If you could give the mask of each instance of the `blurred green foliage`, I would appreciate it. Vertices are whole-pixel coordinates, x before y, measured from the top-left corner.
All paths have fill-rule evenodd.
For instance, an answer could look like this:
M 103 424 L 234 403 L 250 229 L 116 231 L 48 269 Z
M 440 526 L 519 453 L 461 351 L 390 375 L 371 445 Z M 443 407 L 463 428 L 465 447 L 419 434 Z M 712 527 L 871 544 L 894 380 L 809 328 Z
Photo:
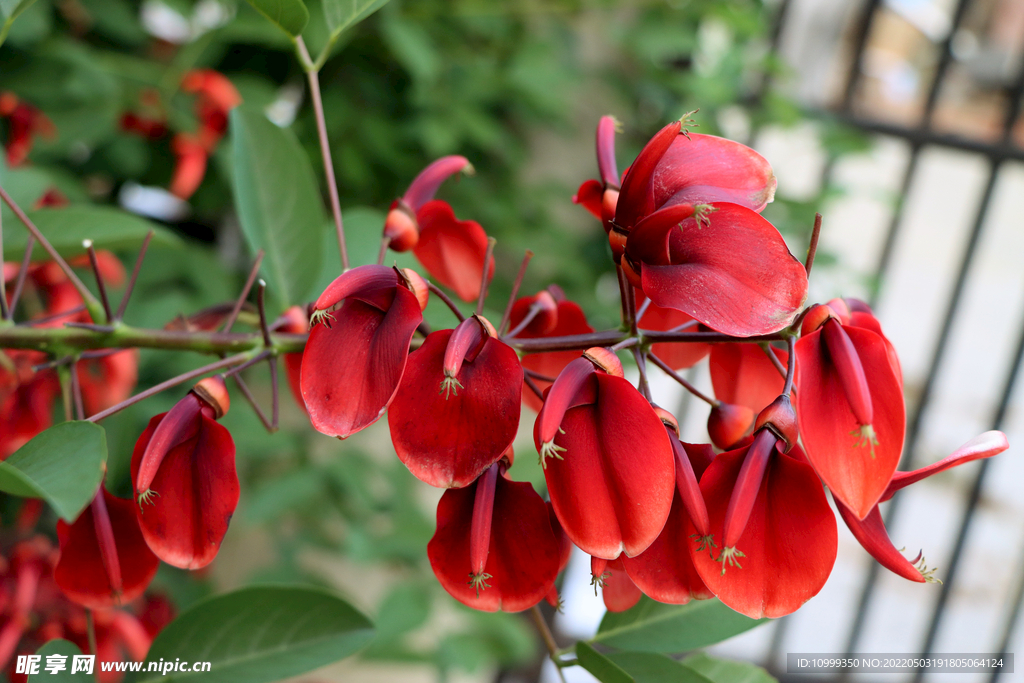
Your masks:
M 463 154 L 472 161 L 478 173 L 441 189 L 460 217 L 478 220 L 497 240 L 498 273 L 487 308 L 499 317 L 524 249 L 536 251 L 522 291 L 527 295 L 555 281 L 588 312 L 595 328 L 617 324 L 617 296 L 604 233 L 590 215 L 569 201 L 580 182 L 596 175 L 592 138 L 599 116 L 611 112 L 624 124 L 618 143 L 622 169 L 664 122 L 698 108 L 699 131 L 745 137 L 763 125 L 800 121 L 798 107 L 767 86 L 786 75 L 769 51 L 774 8 L 757 0 L 394 0 L 336 41 L 321 74 L 326 120 L 355 264 L 375 258 L 385 208 L 426 164 L 442 154 Z M 37 0 L 13 24 L 0 53 L 0 86 L 39 108 L 55 124 L 57 135 L 37 140 L 26 181 L 57 187 L 72 199 L 114 204 L 127 183 L 167 187 L 174 163 L 167 138 L 152 142 L 123 132 L 117 125 L 123 112 L 143 112 L 142 95 L 154 92 L 173 132 L 195 129 L 191 97 L 178 90 L 182 75 L 191 68 L 216 68 L 234 81 L 250 109 L 271 107 L 294 133 L 323 185 L 315 122 L 290 39 L 245 2 L 232 0 Z M 389 452 L 383 423 L 342 445 L 313 432 L 295 407 L 285 405 L 285 428 L 270 439 L 240 397 L 225 421 L 237 443 L 244 497 L 229 537 L 258 534 L 270 549 L 268 561 L 245 561 L 229 581 L 278 580 L 329 581 L 306 560 L 312 551 L 340 557 L 369 576 L 379 571 L 393 576 L 389 587 L 369 609 L 382 635 L 363 657 L 433 663 L 441 673 L 527 664 L 540 651 L 524 621 L 512 615 L 485 615 L 457 607 L 433 580 L 424 553 L 434 522 L 420 485 Z M 251 261 L 239 231 L 229 178 L 230 140 L 220 147 L 185 218 L 169 226 L 187 239 L 182 246 L 151 251 L 127 316 L 133 324 L 159 328 L 174 317 L 233 299 Z M 110 488 L 128 496 L 127 470 L 133 443 L 151 416 L 172 406 L 183 390 L 173 390 L 134 406 L 106 422 L 110 444 Z M 798 248 L 829 187 L 796 202 L 780 195 L 768 214 Z M 163 351 L 141 351 L 140 386 L 148 386 L 200 364 L 197 356 Z M 185 606 L 210 590 L 176 570 L 162 569 L 159 583 Z M 314 56 L 329 42 L 321 0 L 310 0 L 304 38 Z M 320 288 L 340 273 L 332 228 L 324 225 Z M 821 138 L 830 156 L 860 148 L 863 142 L 830 131 Z M 246 375 L 264 404 L 269 401 L 264 369 Z M 433 304 L 427 318 L 436 326 L 451 325 L 450 313 Z M 446 615 L 444 631 L 436 636 L 439 610 Z M 227 552 L 248 552 L 228 542 Z

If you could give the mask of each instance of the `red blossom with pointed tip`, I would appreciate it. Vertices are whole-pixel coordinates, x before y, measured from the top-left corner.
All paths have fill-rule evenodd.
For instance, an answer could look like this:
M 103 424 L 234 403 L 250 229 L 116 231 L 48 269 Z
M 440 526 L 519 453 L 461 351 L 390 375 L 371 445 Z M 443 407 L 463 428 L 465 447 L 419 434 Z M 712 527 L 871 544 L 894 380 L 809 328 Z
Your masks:
M 710 590 L 729 607 L 752 618 L 779 617 L 793 612 L 819 592 L 831 572 L 837 553 L 838 538 L 835 520 L 818 477 L 810 466 L 777 450 L 775 436 L 763 429 L 749 446 L 718 455 L 701 477 L 700 484 L 709 513 L 711 529 L 720 546 L 717 556 L 693 546 L 691 555 L 698 573 Z
M 313 426 L 322 433 L 344 439 L 369 426 L 381 418 L 395 396 L 405 370 L 412 335 L 423 320 L 420 302 L 397 271 L 384 266 L 363 265 L 343 273 L 322 293 L 315 306 L 314 321 L 303 354 L 301 369 L 301 393 Z
M 580 204 L 602 222 L 606 233 L 610 231 L 615 214 L 620 185 L 615 154 L 615 145 L 614 136 L 619 125 L 614 117 L 605 115 L 599 121 L 596 134 L 596 144 L 598 168 L 601 179 L 585 181 L 571 200 L 575 203 Z
M 515 439 L 519 423 L 523 373 L 517 354 L 512 348 L 488 333 L 488 328 L 474 316 L 464 321 L 454 330 L 443 330 L 431 333 L 419 349 L 412 353 L 399 389 L 390 407 L 388 420 L 392 439 L 397 455 L 416 477 L 433 486 L 446 488 L 467 486 L 502 456 Z
M 94 500 L 71 525 L 58 519 L 57 530 L 61 553 L 60 559 L 54 571 L 55 582 L 69 599 L 88 608 L 97 609 L 128 603 L 141 595 L 155 575 L 159 562 L 147 544 L 135 515 L 133 501 L 114 497 L 101 486 Z
M 477 300 L 483 279 L 484 263 L 488 240 L 485 232 L 479 223 L 471 220 L 461 221 L 457 219 L 450 205 L 441 200 L 432 200 L 424 205 L 416 214 L 420 229 L 419 238 L 413 250 L 416 257 L 428 272 L 442 284 L 452 289 L 460 299 L 469 302 Z M 490 282 L 494 273 L 494 260 L 492 256 L 488 264 L 486 282 Z
M 642 220 L 629 233 L 624 261 L 639 278 L 644 293 L 657 305 L 682 311 L 719 332 L 742 337 L 777 332 L 793 322 L 807 295 L 807 277 L 803 265 L 793 257 L 779 232 L 767 221 L 753 211 L 737 204 L 715 203 L 697 206 L 680 204 L 661 209 Z
M 180 568 L 196 569 L 206 566 L 215 558 L 239 499 L 240 490 L 235 465 L 235 446 L 229 431 L 215 421 L 227 411 L 227 391 L 222 378 L 204 380 L 169 411 L 153 417 L 135 445 L 131 463 L 131 473 L 140 527 L 150 548 L 163 561 Z M 212 397 L 203 390 L 208 387 L 213 391 Z
M 450 595 L 467 606 L 483 611 L 519 612 L 534 606 L 551 592 L 560 569 L 561 545 L 549 518 L 549 508 L 528 482 L 512 482 L 503 473 L 504 466 L 497 462 L 472 484 L 463 488 L 446 490 L 438 504 L 436 532 L 427 546 L 427 554 L 436 578 Z
M 590 555 L 612 560 L 624 552 L 630 558 L 646 550 L 661 532 L 671 508 L 674 486 L 675 458 L 665 430 L 649 402 L 623 377 L 614 355 L 603 349 L 591 349 L 582 357 L 568 364 L 546 394 L 545 402 L 534 426 L 534 443 L 541 456 L 551 501 L 563 528 L 573 542 Z M 604 365 L 599 370 L 593 358 Z
M 934 582 L 932 571 L 925 567 L 923 553 L 919 553 L 915 561 L 907 560 L 890 539 L 877 504 L 862 521 L 848 508 L 836 499 L 837 508 L 844 521 L 860 544 L 884 567 L 902 577 L 915 582 Z M 886 502 L 901 489 L 925 478 L 968 462 L 991 457 L 1005 451 L 1009 446 L 1005 434 L 998 431 L 988 431 L 962 445 L 950 456 L 928 466 L 909 472 L 895 472 L 879 502 Z
M 594 331 L 587 321 L 584 313 L 576 302 L 568 301 L 560 288 L 553 285 L 546 290 L 556 302 L 555 323 L 550 328 L 548 316 L 538 315 L 514 336 L 520 339 L 564 336 L 590 333 Z M 524 368 L 548 377 L 556 377 L 568 363 L 579 357 L 578 351 L 552 351 L 524 355 L 521 362 Z M 520 298 L 514 303 L 510 318 L 510 330 L 516 330 L 528 314 L 542 293 L 533 296 Z M 523 399 L 527 406 L 539 413 L 543 403 L 530 388 L 524 386 Z M 546 380 L 533 379 L 534 383 L 543 391 L 552 384 Z
M 383 235 L 390 240 L 389 247 L 394 251 L 403 252 L 413 248 L 418 241 L 420 228 L 417 222 L 418 213 L 423 206 L 432 200 L 443 182 L 450 177 L 461 172 L 470 175 L 474 172 L 471 163 L 464 156 L 452 155 L 440 158 L 428 165 L 412 182 L 404 195 L 393 202 L 385 221 Z
M 659 342 L 651 345 L 651 351 L 674 370 L 678 370 L 692 367 L 712 351 L 714 345 L 697 342 Z M 681 311 L 660 307 L 651 302 L 637 322 L 641 329 L 656 331 L 665 331 L 674 330 L 693 322 L 693 327 L 686 327 L 686 331 L 698 331 L 699 327 L 693 317 Z M 640 290 L 634 290 L 638 312 L 647 299 Z
M 796 345 L 798 369 L 795 402 L 804 448 L 810 463 L 837 499 L 845 505 L 860 519 L 865 518 L 879 501 L 896 469 L 902 451 L 905 431 L 905 413 L 901 382 L 895 373 L 889 357 L 889 348 L 883 338 L 868 329 L 842 325 L 836 318 L 828 318 L 819 329 L 801 338 Z

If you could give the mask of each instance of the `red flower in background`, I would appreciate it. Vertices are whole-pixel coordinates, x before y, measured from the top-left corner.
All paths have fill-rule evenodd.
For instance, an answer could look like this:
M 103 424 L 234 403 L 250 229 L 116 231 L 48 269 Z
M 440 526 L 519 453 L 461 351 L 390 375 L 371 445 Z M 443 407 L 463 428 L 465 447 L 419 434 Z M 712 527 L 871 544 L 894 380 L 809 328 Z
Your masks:
M 431 163 L 415 178 L 403 196 L 393 202 L 386 219 L 383 235 L 390 240 L 390 248 L 399 252 L 413 250 L 416 257 L 433 278 L 454 291 L 464 302 L 477 300 L 484 278 L 484 261 L 487 249 L 487 235 L 477 221 L 458 221 L 449 203 L 432 198 L 444 180 L 457 173 L 471 174 L 474 170 L 468 160 L 460 156 L 446 156 Z M 486 282 L 490 282 L 494 272 L 493 256 L 487 265 Z
M 596 136 L 597 161 L 601 180 L 588 180 L 583 183 L 573 197 L 573 202 L 583 205 L 587 210 L 602 222 L 606 233 L 610 232 L 615 214 L 620 187 L 615 154 L 615 134 L 620 124 L 611 116 L 603 116 L 599 121 Z
M 634 606 L 641 599 L 642 591 L 633 581 L 625 569 L 623 557 L 613 560 L 591 557 L 591 566 L 592 584 L 602 586 L 602 599 L 608 611 L 613 612 L 623 612 Z
M 795 346 L 798 364 L 796 402 L 804 446 L 809 461 L 836 498 L 861 519 L 867 516 L 883 494 L 898 464 L 904 441 L 905 415 L 901 380 L 890 358 L 890 347 L 883 337 L 866 328 L 844 325 L 829 306 L 816 306 L 805 316 L 804 329 L 813 331 L 801 337 Z
M 230 402 L 224 379 L 218 376 L 202 380 L 168 412 L 153 417 L 135 445 L 131 463 L 131 473 L 139 523 L 146 542 L 161 560 L 179 568 L 197 569 L 208 565 L 216 556 L 239 499 L 239 485 L 235 467 L 235 446 L 229 431 L 215 421 L 227 412 Z
M 533 296 L 520 298 L 514 304 L 511 312 L 509 337 L 525 339 L 563 336 L 590 333 L 594 330 L 587 322 L 582 309 L 575 303 L 566 299 L 563 291 L 555 284 Z M 579 357 L 578 351 L 552 351 L 526 354 L 521 360 L 522 367 L 544 376 L 554 378 L 562 371 L 567 364 Z M 533 410 L 539 412 L 543 403 L 530 389 L 523 388 L 523 401 Z M 551 385 L 549 381 L 534 379 L 535 383 L 542 391 Z
M 517 612 L 533 607 L 553 591 L 555 579 L 563 566 L 561 532 L 553 527 L 548 506 L 528 482 L 513 482 L 505 476 L 505 460 L 494 464 L 473 483 L 463 488 L 446 490 L 437 507 L 437 528 L 426 550 L 435 576 L 447 592 L 462 603 L 479 610 Z
M 638 326 L 643 329 L 654 331 L 698 331 L 699 326 L 693 317 L 681 311 L 657 306 L 653 302 L 647 303 L 647 299 L 640 290 L 634 290 L 637 311 L 642 313 L 638 320 Z M 698 342 L 661 342 L 652 344 L 651 351 L 674 370 L 678 370 L 691 367 L 708 355 L 715 346 Z
M 313 426 L 322 433 L 344 439 L 380 419 L 394 398 L 405 370 L 411 338 L 422 321 L 422 311 L 427 302 L 428 290 L 420 277 L 410 270 L 400 271 L 383 266 L 364 265 L 345 272 L 328 287 L 316 302 L 313 323 L 303 355 L 301 377 L 302 396 Z
M 51 426 L 53 406 L 61 391 L 55 370 L 32 371 L 32 366 L 46 362 L 46 355 L 39 352 L 16 350 L 0 350 L 0 460 L 5 459 L 43 430 Z
M 498 339 L 493 326 L 479 315 L 464 320 L 455 330 L 436 331 L 428 336 L 421 347 L 411 354 L 402 380 L 389 411 L 390 432 L 397 455 L 417 478 L 435 487 L 466 487 L 502 456 L 514 441 L 519 423 L 523 373 L 516 351 Z
M 886 530 L 879 508 L 876 504 L 862 521 L 855 514 L 837 499 L 836 506 L 842 518 L 860 544 L 883 566 L 902 577 L 915 582 L 925 582 L 936 581 L 932 576 L 933 570 L 928 570 L 924 563 L 923 553 L 919 553 L 915 560 L 909 562 L 893 544 Z M 991 457 L 1006 450 L 1009 446 L 1005 435 L 998 431 L 988 431 L 967 442 L 946 458 L 923 468 L 910 472 L 895 472 L 879 502 L 889 501 L 897 491 L 920 480 L 968 462 Z
M 12 167 L 20 165 L 26 161 L 37 135 L 52 138 L 56 136 L 56 129 L 51 121 L 41 112 L 33 106 L 21 100 L 11 92 L 1 92 L 0 97 L 0 117 L 7 120 L 7 138 L 5 145 L 7 156 L 7 164 Z
M 183 132 L 177 133 L 171 141 L 171 149 L 177 159 L 169 189 L 171 193 L 186 201 L 198 189 L 205 175 L 208 160 L 227 130 L 229 112 L 243 102 L 242 98 L 230 80 L 218 72 L 208 69 L 199 69 L 188 72 L 182 80 L 182 91 L 196 94 L 195 113 L 200 126 L 195 134 Z
M 661 532 L 673 504 L 675 464 L 672 447 L 661 421 L 650 404 L 622 375 L 621 364 L 612 352 L 594 347 L 566 366 L 549 390 L 534 429 L 534 440 L 542 461 L 552 505 L 568 537 L 587 554 L 611 560 L 624 553 L 632 558 L 647 549 Z
M 282 356 L 291 393 L 297 405 L 305 413 L 306 407 L 302 397 L 301 388 L 301 369 L 303 353 L 287 353 Z M 309 329 L 308 317 L 300 306 L 292 306 L 281 315 L 287 321 L 278 328 L 280 332 L 295 334 L 306 334 Z
M 156 573 L 159 562 L 147 544 L 135 515 L 133 502 L 115 497 L 101 486 L 90 506 L 70 525 L 59 519 L 57 525 L 57 532 L 60 544 L 60 558 L 54 570 L 54 578 L 63 593 L 71 600 L 85 607 L 96 609 L 125 604 L 140 596 L 146 589 Z

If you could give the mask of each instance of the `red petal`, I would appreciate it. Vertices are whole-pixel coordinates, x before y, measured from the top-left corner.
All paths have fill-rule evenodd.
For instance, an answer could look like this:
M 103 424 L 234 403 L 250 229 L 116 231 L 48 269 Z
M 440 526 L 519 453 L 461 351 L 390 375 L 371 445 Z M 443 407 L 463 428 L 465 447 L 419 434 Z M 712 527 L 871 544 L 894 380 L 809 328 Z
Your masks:
M 442 284 L 452 289 L 463 301 L 475 301 L 479 294 L 487 247 L 487 235 L 479 223 L 470 220 L 461 221 L 456 218 L 450 206 L 442 200 L 432 200 L 424 205 L 417 213 L 417 220 L 420 226 L 420 237 L 413 250 L 416 257 L 429 273 Z M 489 266 L 487 281 L 494 275 L 494 262 L 492 256 Z
M 584 392 L 584 387 L 593 382 L 592 377 L 598 373 L 590 360 L 584 357 L 579 357 L 568 365 L 558 376 L 545 396 L 544 404 L 535 423 L 535 436 L 538 440 L 538 447 L 555 439 L 566 414 L 571 407 L 579 404 L 578 396 Z
M 54 571 L 54 578 L 63 593 L 71 600 L 88 608 L 99 609 L 128 603 L 143 593 L 155 575 L 160 562 L 147 545 L 139 528 L 132 501 L 116 498 L 104 489 L 103 494 L 114 535 L 122 582 L 122 592 L 118 595 L 114 593 L 102 559 L 91 506 L 87 507 L 75 522 L 70 525 L 60 519 L 57 523 L 57 532 L 61 550 L 60 559 Z
M 710 373 L 715 397 L 724 402 L 749 407 L 755 414 L 759 413 L 780 395 L 784 387 L 784 379 L 767 355 L 758 345 L 746 343 L 713 345 L 710 355 Z M 788 352 L 771 347 L 771 351 L 784 367 L 788 362 Z
M 776 451 L 772 456 L 745 530 L 736 547 L 745 556 L 737 558 L 740 566 L 727 566 L 724 575 L 722 564 L 707 553 L 691 546 L 691 556 L 699 574 L 709 589 L 729 607 L 752 618 L 779 617 L 793 612 L 819 592 L 829 576 L 837 554 L 837 532 L 835 520 L 818 477 L 810 467 Z M 745 449 L 719 454 L 700 480 L 715 537 L 722 539 L 725 512 L 742 465 Z
M 895 472 L 880 500 L 884 502 L 892 498 L 895 492 L 911 484 L 938 473 L 974 460 L 989 458 L 1008 449 L 1009 445 L 1006 436 L 1002 432 L 993 430 L 984 433 L 967 442 L 946 458 L 930 465 L 910 472 Z
M 577 192 L 573 197 L 573 202 L 581 205 L 599 220 L 602 220 L 602 203 L 604 188 L 601 182 L 591 179 L 582 183 Z
M 516 352 L 497 339 L 488 338 L 473 362 L 464 362 L 456 379 L 463 385 L 448 392 L 439 391 L 445 379 L 442 365 L 452 330 L 442 330 L 429 335 L 420 348 L 411 354 L 406 372 L 390 409 L 388 420 L 393 443 L 398 456 L 416 477 L 432 486 L 443 487 L 462 487 L 470 484 L 505 452 L 515 439 L 519 421 L 523 374 Z
M 599 121 L 596 133 L 596 148 L 599 173 L 605 186 L 614 188 L 618 187 L 619 181 L 615 152 L 615 134 L 618 123 L 614 117 L 605 115 Z
M 198 570 L 210 563 L 216 555 L 238 502 L 240 489 L 235 467 L 235 446 L 229 431 L 204 413 L 195 436 L 171 449 L 164 458 L 150 487 L 157 494 L 138 504 L 139 524 L 148 545 L 161 560 L 176 567 Z M 136 481 L 142 454 L 165 414 L 152 418 L 146 430 L 137 441 L 132 458 L 132 480 Z M 142 492 L 135 488 L 136 497 Z
M 689 517 L 678 491 L 674 496 L 670 514 L 661 533 L 648 549 L 634 558 L 622 557 L 621 561 L 633 582 L 649 597 L 659 602 L 671 604 L 686 604 L 692 599 L 707 599 L 713 597 L 696 571 L 690 553 L 690 546 L 698 543 L 689 536 L 695 532 L 687 524 Z
M 878 443 L 861 445 L 861 426 L 852 412 L 838 374 L 827 354 L 820 329 L 802 338 L 796 344 L 797 361 L 800 371 L 797 375 L 798 389 L 794 398 L 804 447 L 809 461 L 836 498 L 863 519 L 879 501 L 896 469 L 903 446 L 905 427 L 905 412 L 901 387 L 893 373 L 883 339 L 869 330 L 849 326 L 846 330 L 866 373 L 874 411 L 873 427 Z
M 307 412 L 302 396 L 301 389 L 301 368 L 303 353 L 290 353 L 283 356 L 284 363 L 288 384 L 294 400 L 297 406 L 305 413 Z
M 522 611 L 536 605 L 551 591 L 559 570 L 559 542 L 552 530 L 547 506 L 529 483 L 510 481 L 500 475 L 496 483 L 490 545 L 485 572 L 491 575 L 487 580 L 489 587 L 481 589 L 479 593 L 468 583 L 472 569 L 470 561 L 470 541 L 476 483 L 460 489 L 448 489 L 442 496 L 437 508 L 437 529 L 427 548 L 428 557 L 436 577 L 448 593 L 467 606 L 483 611 Z
M 123 401 L 129 397 L 137 382 L 138 358 L 138 349 L 127 349 L 103 357 L 92 359 L 84 359 L 76 365 L 86 414 L 90 415 L 106 409 Z
M 423 318 L 416 296 L 402 287 L 397 287 L 393 304 L 385 312 L 357 300 L 347 300 L 341 309 L 335 312 L 332 326 L 316 325 L 311 331 L 304 351 L 301 372 L 302 395 L 313 426 L 324 434 L 345 438 L 377 421 L 381 417 L 394 396 L 404 372 L 412 336 Z
M 440 158 L 428 165 L 412 182 L 402 198 L 414 212 L 431 200 L 442 183 L 451 176 L 461 171 L 472 172 L 472 167 L 468 160 L 462 156 L 453 155 Z
M 598 402 L 569 409 L 560 423 L 564 432 L 554 436 L 555 444 L 565 449 L 561 459 L 548 458 L 545 475 L 552 504 L 564 529 L 572 541 L 584 551 L 596 557 L 614 559 L 624 552 L 631 557 L 640 554 L 657 538 L 669 514 L 674 488 L 674 456 L 664 427 L 650 405 L 627 380 L 602 373 L 594 373 Z M 539 450 L 542 445 L 535 430 L 535 444 Z
M 622 184 L 614 222 L 628 233 L 642 218 L 655 210 L 653 179 L 656 167 L 659 162 L 680 132 L 682 124 L 678 121 L 674 121 L 663 128 L 649 141 L 626 172 Z
M 595 331 L 588 323 L 582 310 L 576 303 L 569 301 L 558 301 L 557 324 L 548 334 L 539 334 L 531 330 L 531 324 L 517 336 L 523 338 L 534 338 L 544 336 L 563 336 L 589 333 Z M 557 351 L 551 352 L 528 354 L 522 358 L 522 367 L 549 377 L 557 377 L 567 364 L 579 357 L 578 351 Z M 526 404 L 536 412 L 540 411 L 543 402 L 529 389 L 524 386 L 523 397 Z M 517 317 L 517 312 L 514 308 L 511 318 L 510 329 L 514 328 L 522 319 L 529 307 L 528 304 Z M 542 391 L 551 385 L 549 381 L 533 380 Z
M 622 612 L 631 608 L 640 600 L 642 593 L 640 589 L 631 579 L 621 562 L 615 561 L 607 564 L 603 580 L 602 593 L 603 601 L 609 612 Z
M 687 136 L 677 135 L 660 160 L 653 175 L 654 201 L 656 208 L 684 203 L 693 204 L 719 202 L 734 203 L 759 212 L 773 199 L 777 183 L 769 163 L 758 153 L 745 145 L 719 137 L 692 133 Z
M 653 353 L 675 370 L 689 368 L 707 356 L 712 349 L 712 345 L 694 342 L 680 343 L 661 342 L 653 344 L 651 348 Z M 671 330 L 695 319 L 683 312 L 658 306 L 651 302 L 639 321 L 639 326 L 643 329 L 657 331 Z M 639 290 L 635 290 L 638 310 L 646 298 Z M 692 331 L 696 331 L 698 327 L 694 326 Z
M 671 265 L 643 265 L 641 275 L 644 293 L 658 305 L 684 311 L 715 330 L 735 336 L 750 336 L 775 332 L 791 324 L 807 296 L 807 278 L 803 265 L 792 256 L 780 234 L 771 224 L 749 209 L 733 204 L 713 204 L 717 210 L 706 216 L 699 227 L 696 218 L 689 218 L 670 233 Z M 655 213 L 648 221 L 660 220 Z
M 922 573 L 895 548 L 890 539 L 878 507 L 876 505 L 863 520 L 858 520 L 851 510 L 836 499 L 836 506 L 841 516 L 854 536 L 866 551 L 883 566 L 898 575 L 909 580 L 922 583 L 927 581 Z
M 392 290 L 398 286 L 399 277 L 393 268 L 379 265 L 363 265 L 344 272 L 327 287 L 317 300 L 315 306 L 316 310 L 327 310 L 338 304 L 344 299 L 354 297 L 383 310 L 389 306 L 393 298 Z

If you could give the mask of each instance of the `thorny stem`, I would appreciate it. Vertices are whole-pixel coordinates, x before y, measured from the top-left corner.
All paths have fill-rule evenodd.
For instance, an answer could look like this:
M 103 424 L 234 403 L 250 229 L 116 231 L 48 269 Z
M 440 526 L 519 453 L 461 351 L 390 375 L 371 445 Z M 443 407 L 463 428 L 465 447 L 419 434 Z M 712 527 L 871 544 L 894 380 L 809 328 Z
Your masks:
M 18 323 L 19 325 L 32 326 L 37 326 L 42 325 L 67 317 L 80 313 L 86 310 L 84 305 L 80 305 L 64 311 L 40 318 L 35 318 Z
M 536 301 L 530 308 L 524 317 L 506 336 L 511 339 L 516 337 L 521 332 L 532 322 L 542 309 L 541 305 Z
M 240 364 L 221 374 L 226 378 L 231 377 L 255 365 L 271 356 L 271 350 L 264 350 Z
M 627 326 L 629 322 L 629 310 L 627 302 L 627 292 L 629 286 L 624 273 L 621 267 L 617 266 L 616 271 L 620 297 L 622 325 Z
M 466 319 L 453 301 L 436 285 L 427 279 L 427 282 L 428 289 L 435 295 L 442 300 L 458 319 L 460 323 Z
M 544 381 L 553 383 L 555 380 L 555 378 L 550 377 L 524 367 L 524 374 L 532 379 Z
M 646 364 L 643 352 L 637 346 L 633 346 L 631 349 L 637 364 L 639 373 L 639 389 L 646 399 L 651 403 L 652 397 L 646 371 Z
M 61 364 L 56 367 L 61 388 L 62 399 L 65 421 L 70 421 L 74 419 L 73 400 L 70 375 L 66 364 Z
M 35 242 L 35 238 L 31 235 L 29 235 L 26 242 L 26 248 L 18 274 L 7 315 L 7 320 L 13 320 L 14 313 L 21 295 L 31 262 L 31 258 Z
M 496 239 L 493 237 L 489 237 L 482 270 L 480 290 L 475 311 L 476 315 L 482 315 L 489 286 L 490 265 L 493 255 Z
M 237 319 L 246 300 L 258 274 L 260 266 L 264 256 L 264 251 L 260 249 L 257 254 L 245 284 L 227 320 L 223 329 L 225 333 L 229 332 Z
M 720 405 L 718 401 L 704 394 L 684 378 L 676 372 L 666 363 L 655 355 L 654 353 L 648 352 L 646 357 L 650 360 L 669 376 L 685 388 L 689 392 L 696 397 L 714 407 Z
M 105 316 L 104 322 L 112 322 L 113 318 L 105 283 L 99 267 L 98 258 L 92 240 L 86 239 L 82 244 L 86 249 L 90 264 L 93 271 Z
M 170 350 L 187 350 L 202 353 L 235 353 L 262 348 L 264 342 L 260 334 L 195 331 L 184 331 L 135 328 L 123 324 L 114 329 L 92 326 L 66 326 L 62 328 L 39 328 L 18 325 L 0 327 L 0 348 L 31 349 L 43 351 L 52 354 L 70 351 L 117 348 L 152 348 Z M 277 333 L 272 336 L 273 347 L 280 353 L 302 352 L 307 335 Z
M 504 334 L 504 329 L 510 322 L 511 313 L 516 299 L 527 269 L 528 264 L 534 255 L 533 251 L 528 249 L 525 253 L 515 280 L 512 287 L 506 308 L 504 312 L 500 323 L 497 329 L 499 336 Z
M 0 186 L 0 197 L 30 232 L 31 236 L 42 245 L 49 255 L 58 265 L 82 297 L 94 320 L 100 317 L 100 304 L 63 258 L 4 189 Z
M 258 418 L 264 426 L 267 431 L 273 433 L 276 429 L 276 424 L 269 421 L 248 386 L 239 374 L 235 373 L 231 377 L 234 381 L 245 398 L 256 414 Z
M 647 298 L 638 310 L 636 314 L 636 318 L 638 322 L 642 319 L 645 314 L 652 303 L 651 299 Z M 691 323 L 683 323 L 687 325 Z M 690 322 L 696 322 L 695 320 Z
M 553 635 L 545 619 L 538 606 L 534 605 L 530 610 L 531 617 L 548 651 L 549 656 L 554 664 L 558 673 L 560 680 L 565 683 L 564 675 L 561 670 L 561 663 L 559 659 L 558 647 Z
M 805 262 L 805 272 L 809 277 L 816 253 L 820 233 L 822 222 L 822 214 L 816 213 L 807 255 Z
M 639 339 L 636 337 L 629 337 L 609 347 L 609 351 L 610 350 L 614 352 L 619 350 L 636 346 L 639 342 Z
M 114 317 L 114 321 L 120 321 L 123 317 L 137 281 L 140 270 L 150 242 L 154 234 L 154 230 L 149 230 L 143 241 L 127 286 L 117 311 Z
M 348 271 L 349 265 L 340 202 L 326 126 L 324 110 L 318 75 L 319 66 L 314 65 L 307 48 L 301 36 L 296 36 L 295 43 L 300 59 L 306 72 L 310 90 L 311 101 L 315 114 L 320 147 L 325 173 L 325 177 L 336 230 L 343 271 Z
M 258 284 L 257 297 L 257 302 L 260 328 L 265 348 L 272 349 L 272 342 L 267 323 L 265 304 L 265 298 L 266 282 L 261 279 Z
M 240 353 L 177 376 L 141 392 L 105 410 L 86 418 L 89 422 L 97 422 L 151 396 L 189 380 L 244 361 L 249 358 L 249 353 Z
M 668 332 L 679 332 L 687 330 L 699 326 L 699 321 L 695 320 L 691 320 L 687 322 L 670 329 Z
M 790 395 L 792 391 L 795 374 L 796 359 L 795 350 L 796 337 L 791 336 L 787 341 L 788 353 L 788 365 L 782 394 L 786 396 Z

